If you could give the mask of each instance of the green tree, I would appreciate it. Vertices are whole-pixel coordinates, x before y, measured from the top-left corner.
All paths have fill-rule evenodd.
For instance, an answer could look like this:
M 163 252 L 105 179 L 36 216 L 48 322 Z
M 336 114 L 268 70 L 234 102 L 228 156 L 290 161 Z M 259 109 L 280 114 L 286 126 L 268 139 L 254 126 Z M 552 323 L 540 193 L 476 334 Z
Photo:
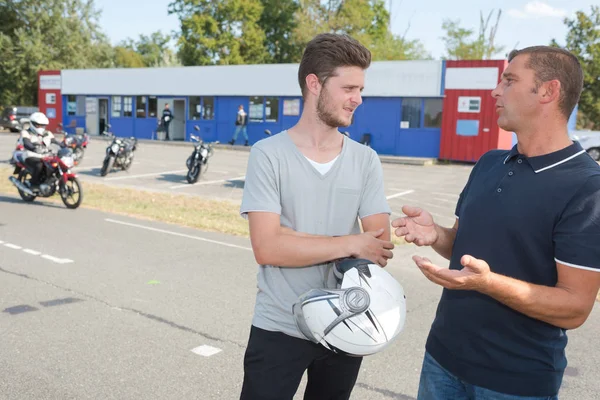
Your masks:
M 117 66 L 120 60 L 126 63 L 119 66 L 130 67 L 153 67 L 172 66 L 176 63 L 173 51 L 168 47 L 171 37 L 158 31 L 147 36 L 142 34 L 136 42 L 130 38 L 121 42 L 117 48 L 120 54 L 115 54 Z
M 477 60 L 486 59 L 490 59 L 504 50 L 504 46 L 496 46 L 495 39 L 501 15 L 501 10 L 498 11 L 496 21 L 493 27 L 489 25 L 493 13 L 493 9 L 485 19 L 480 11 L 480 24 L 479 31 L 476 37 L 472 38 L 475 33 L 474 29 L 466 29 L 460 26 L 460 21 L 445 19 L 441 28 L 446 32 L 442 38 L 446 47 L 447 55 L 443 58 L 454 60 L 473 59 Z
M 130 48 L 119 45 L 114 48 L 114 63 L 115 67 L 124 68 L 137 68 L 148 67 L 145 63 L 144 59 L 141 54 Z
M 263 8 L 258 24 L 263 30 L 265 34 L 265 46 L 268 53 L 268 58 L 267 62 L 274 63 L 290 63 L 300 59 L 302 53 L 302 49 L 294 39 L 294 31 L 297 27 L 296 14 L 300 7 L 299 1 L 294 0 L 260 0 Z
M 579 103 L 579 108 L 580 114 L 578 120 L 578 128 L 585 128 L 596 129 L 600 128 L 600 6 L 592 6 L 589 15 L 582 11 L 578 11 L 573 19 L 565 18 L 564 22 L 568 28 L 565 48 L 575 54 L 580 60 L 584 73 L 584 80 L 583 91 Z M 553 39 L 551 45 L 559 47 L 557 41 Z
M 258 23 L 263 11 L 263 7 L 260 0 L 176 0 L 169 4 L 169 14 L 176 14 L 180 20 L 181 32 L 178 38 L 179 57 L 184 65 L 243 64 L 253 64 L 268 61 L 268 53 L 265 47 L 265 33 Z
M 332 32 L 349 34 L 371 50 L 373 60 L 396 60 L 429 58 L 420 40 L 408 40 L 403 36 L 393 35 L 389 30 L 390 15 L 386 8 L 383 0 L 333 0 L 329 1 L 313 0 L 300 0 L 301 7 L 297 12 L 297 25 L 294 31 L 294 38 L 299 47 L 303 48 L 315 35 L 324 32 Z
M 100 32 L 98 22 L 98 12 L 95 8 L 93 0 L 19 0 L 21 1 L 0 2 L 0 14 L 3 24 L 0 28 L 0 104 L 37 104 L 37 74 L 39 70 L 77 68 L 108 67 L 112 65 L 113 50 L 105 36 Z

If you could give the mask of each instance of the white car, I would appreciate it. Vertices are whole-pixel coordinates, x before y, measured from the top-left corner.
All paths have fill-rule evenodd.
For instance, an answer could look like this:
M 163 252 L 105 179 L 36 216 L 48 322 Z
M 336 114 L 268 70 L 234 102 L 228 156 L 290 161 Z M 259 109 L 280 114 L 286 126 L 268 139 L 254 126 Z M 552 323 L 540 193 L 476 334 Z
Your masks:
M 600 131 L 583 130 L 581 131 L 572 131 L 570 135 L 572 139 L 578 141 L 581 145 L 595 161 L 600 161 Z

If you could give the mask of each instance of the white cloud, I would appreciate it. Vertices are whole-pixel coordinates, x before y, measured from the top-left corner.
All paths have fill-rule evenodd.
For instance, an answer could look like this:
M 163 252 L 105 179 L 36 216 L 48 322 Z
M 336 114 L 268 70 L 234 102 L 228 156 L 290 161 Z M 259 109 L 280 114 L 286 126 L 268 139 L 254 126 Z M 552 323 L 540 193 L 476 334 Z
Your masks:
M 532 18 L 553 17 L 564 17 L 567 15 L 567 11 L 563 9 L 555 8 L 541 1 L 531 1 L 525 5 L 524 10 L 514 9 L 509 9 L 508 12 L 509 15 L 515 18 L 526 19 Z

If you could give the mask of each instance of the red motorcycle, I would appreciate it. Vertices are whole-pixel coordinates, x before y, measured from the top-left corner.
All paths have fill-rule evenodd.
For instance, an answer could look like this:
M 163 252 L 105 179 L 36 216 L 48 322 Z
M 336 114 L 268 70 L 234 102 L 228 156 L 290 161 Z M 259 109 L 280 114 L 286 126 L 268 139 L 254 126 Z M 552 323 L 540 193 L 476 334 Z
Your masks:
M 44 154 L 41 159 L 43 166 L 40 175 L 40 182 L 39 191 L 32 191 L 30 188 L 31 173 L 25 163 L 26 152 L 22 151 L 15 151 L 11 160 L 11 164 L 15 166 L 13 174 L 17 176 L 10 176 L 9 180 L 17 187 L 19 194 L 24 201 L 29 202 L 34 201 L 36 197 L 49 197 L 58 192 L 65 206 L 70 209 L 75 209 L 79 207 L 83 198 L 81 185 L 76 174 L 70 170 L 74 165 L 73 153 L 71 149 L 67 148 L 61 148 L 56 154 L 52 153 Z

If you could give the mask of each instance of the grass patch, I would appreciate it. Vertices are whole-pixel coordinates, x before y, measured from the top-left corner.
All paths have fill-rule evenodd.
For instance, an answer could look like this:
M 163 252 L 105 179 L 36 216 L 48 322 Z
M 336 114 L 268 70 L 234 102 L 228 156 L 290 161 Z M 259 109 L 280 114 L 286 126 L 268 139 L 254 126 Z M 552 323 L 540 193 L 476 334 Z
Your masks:
M 218 232 L 245 237 L 249 237 L 248 222 L 239 215 L 239 205 L 229 201 L 205 199 L 198 196 L 143 191 L 134 189 L 113 187 L 101 184 L 82 182 L 83 194 L 83 201 L 81 207 L 144 219 L 169 223 L 195 228 L 206 231 Z M 12 172 L 13 168 L 0 167 L 0 193 L 18 195 L 17 190 L 8 179 Z M 39 200 L 63 204 L 58 196 L 48 197 Z M 394 237 L 393 242 L 397 245 L 405 244 L 404 239 Z
M 83 194 L 83 201 L 81 207 L 151 220 L 176 224 L 196 228 L 207 231 L 220 232 L 240 236 L 249 237 L 248 223 L 239 214 L 239 205 L 226 201 L 211 200 L 179 194 L 157 193 L 125 188 L 120 188 L 87 182 L 82 182 Z M 16 189 L 7 178 L 11 175 L 13 169 L 5 168 L 0 168 L 0 192 L 14 195 L 18 194 Z M 58 195 L 40 200 L 62 203 Z

